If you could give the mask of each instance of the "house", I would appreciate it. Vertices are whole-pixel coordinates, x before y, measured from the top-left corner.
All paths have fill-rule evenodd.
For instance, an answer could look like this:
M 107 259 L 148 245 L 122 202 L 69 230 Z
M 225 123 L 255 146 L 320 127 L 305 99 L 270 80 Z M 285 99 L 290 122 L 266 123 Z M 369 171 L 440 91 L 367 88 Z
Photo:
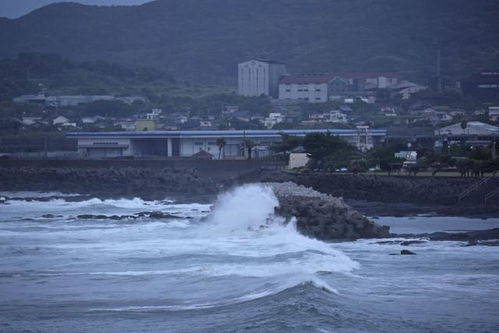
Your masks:
M 76 128 L 77 126 L 78 125 L 74 122 L 66 122 L 68 123 L 64 123 L 60 125 L 63 128 Z
M 146 118 L 147 120 L 151 120 L 155 121 L 159 119 L 160 115 L 162 114 L 162 110 L 160 109 L 152 109 L 152 111 L 151 112 L 146 114 Z
M 264 126 L 269 129 L 270 129 L 276 124 L 284 122 L 285 118 L 281 113 L 269 113 L 268 117 L 265 118 L 263 122 Z
M 435 125 L 440 123 L 449 122 L 453 120 L 454 119 L 452 115 L 448 112 L 444 111 L 439 111 L 435 108 L 427 108 L 423 110 L 418 112 L 423 118 L 424 119 L 428 120 L 433 124 Z
M 289 155 L 289 159 L 288 168 L 290 169 L 301 168 L 306 166 L 310 159 L 307 154 L 304 150 L 302 146 L 295 148 Z
M 427 89 L 427 87 L 422 85 L 407 81 L 402 81 L 397 84 L 390 87 L 390 90 L 392 90 L 394 95 L 399 95 L 404 100 L 405 100 L 409 99 L 412 95 Z
M 57 125 L 61 125 L 69 123 L 69 119 L 63 116 L 59 116 L 52 120 L 52 125 L 57 126 Z
M 25 126 L 30 126 L 41 121 L 43 119 L 40 117 L 22 117 L 21 123 Z
M 391 107 L 384 107 L 382 108 L 381 109 L 382 114 L 383 113 L 385 117 L 396 117 L 397 115 L 395 108 Z
M 249 112 L 245 111 L 238 111 L 233 113 L 231 119 L 233 119 L 245 122 L 249 122 L 251 118 L 251 116 Z
M 284 63 L 265 59 L 252 59 L 238 64 L 238 94 L 244 96 L 259 96 L 264 95 L 278 98 L 278 93 L 279 79 L 286 74 L 286 67 Z
M 324 113 L 314 113 L 309 115 L 309 124 L 310 122 L 321 123 L 346 123 L 348 122 L 347 115 L 338 110 L 331 110 L 331 111 Z
M 338 110 L 331 110 L 327 115 L 329 116 L 326 118 L 326 122 L 335 123 L 341 123 L 345 124 L 349 122 L 348 121 L 347 115 Z
M 92 117 L 85 117 L 81 118 L 81 123 L 84 124 L 94 124 L 105 119 L 105 117 L 99 116 L 94 116 Z
M 235 105 L 227 105 L 223 107 L 222 111 L 222 115 L 232 115 L 234 113 L 239 111 L 239 106 Z
M 213 127 L 212 125 L 212 121 L 208 120 L 202 120 L 199 122 L 199 126 L 205 128 L 209 128 Z

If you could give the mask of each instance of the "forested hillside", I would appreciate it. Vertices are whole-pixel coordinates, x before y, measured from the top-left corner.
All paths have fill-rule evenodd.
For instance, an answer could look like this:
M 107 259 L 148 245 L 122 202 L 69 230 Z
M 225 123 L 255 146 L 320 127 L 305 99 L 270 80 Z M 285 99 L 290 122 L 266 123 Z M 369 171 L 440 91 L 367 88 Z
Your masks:
M 14 56 L 19 52 L 45 52 L 56 53 L 78 60 L 105 60 L 112 63 L 120 63 L 137 67 L 152 66 L 168 72 L 181 79 L 222 84 L 235 84 L 236 63 L 254 56 L 271 58 L 286 62 L 291 72 L 310 72 L 367 70 L 372 71 L 398 70 L 409 77 L 421 81 L 427 79 L 435 70 L 437 48 L 442 50 L 442 68 L 445 75 L 458 78 L 477 69 L 499 67 L 499 2 L 494 0 L 276 0 L 157 0 L 141 6 L 129 7 L 99 7 L 74 4 L 55 4 L 42 8 L 16 20 L 0 20 L 0 57 Z

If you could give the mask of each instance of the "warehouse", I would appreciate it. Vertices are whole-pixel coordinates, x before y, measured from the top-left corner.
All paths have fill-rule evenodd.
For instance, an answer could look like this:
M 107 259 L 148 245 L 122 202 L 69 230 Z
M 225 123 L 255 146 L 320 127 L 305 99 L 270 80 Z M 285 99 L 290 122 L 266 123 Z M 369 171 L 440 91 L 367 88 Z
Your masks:
M 190 157 L 202 151 L 209 154 L 215 159 L 221 158 L 230 159 L 245 159 L 248 153 L 244 142 L 252 141 L 252 156 L 256 158 L 269 156 L 271 144 L 280 140 L 285 135 L 304 136 L 311 133 L 330 133 L 341 137 L 360 150 L 365 151 L 384 141 L 386 134 L 386 130 L 372 129 L 363 126 L 356 129 L 325 129 L 303 130 L 228 130 L 206 131 L 152 131 L 118 132 L 71 132 L 66 134 L 68 138 L 77 139 L 79 152 L 82 156 L 90 158 L 108 158 L 132 156 L 137 157 L 157 156 L 168 157 Z M 220 139 L 225 143 L 220 151 Z

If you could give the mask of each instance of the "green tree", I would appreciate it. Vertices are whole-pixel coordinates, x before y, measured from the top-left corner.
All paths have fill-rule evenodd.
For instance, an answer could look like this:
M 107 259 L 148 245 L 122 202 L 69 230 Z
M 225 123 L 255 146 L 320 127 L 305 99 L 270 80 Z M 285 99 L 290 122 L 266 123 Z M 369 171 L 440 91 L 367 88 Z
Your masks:
M 217 138 L 216 143 L 219 149 L 219 154 L 218 159 L 221 159 L 222 151 L 224 156 L 225 155 L 224 148 L 226 144 L 225 138 L 221 137 L 219 138 Z
M 304 140 L 303 137 L 294 136 L 286 134 L 282 134 L 281 137 L 281 141 L 277 142 L 276 142 L 271 146 L 271 150 L 277 153 L 283 153 L 288 152 L 302 145 Z
M 248 138 L 244 139 L 244 146 L 247 151 L 248 156 L 248 160 L 251 160 L 252 158 L 252 153 L 253 149 L 256 145 L 256 143 L 252 140 Z
M 305 136 L 303 143 L 304 150 L 308 153 L 311 160 L 310 163 L 311 167 L 317 169 L 334 171 L 339 164 L 349 163 L 348 162 L 354 152 L 355 148 L 339 137 L 331 134 L 332 133 L 313 133 Z

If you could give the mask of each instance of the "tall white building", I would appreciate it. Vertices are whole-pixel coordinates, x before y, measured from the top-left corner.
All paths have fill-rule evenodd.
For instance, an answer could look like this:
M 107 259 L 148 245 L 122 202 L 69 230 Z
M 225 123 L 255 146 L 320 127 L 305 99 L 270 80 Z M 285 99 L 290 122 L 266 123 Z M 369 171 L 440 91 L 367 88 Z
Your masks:
M 284 75 L 286 75 L 286 69 L 285 64 L 279 62 L 268 60 L 258 59 L 254 59 L 238 64 L 238 94 L 244 96 L 256 96 L 265 95 L 277 98 L 278 96 L 278 87 L 280 78 Z

